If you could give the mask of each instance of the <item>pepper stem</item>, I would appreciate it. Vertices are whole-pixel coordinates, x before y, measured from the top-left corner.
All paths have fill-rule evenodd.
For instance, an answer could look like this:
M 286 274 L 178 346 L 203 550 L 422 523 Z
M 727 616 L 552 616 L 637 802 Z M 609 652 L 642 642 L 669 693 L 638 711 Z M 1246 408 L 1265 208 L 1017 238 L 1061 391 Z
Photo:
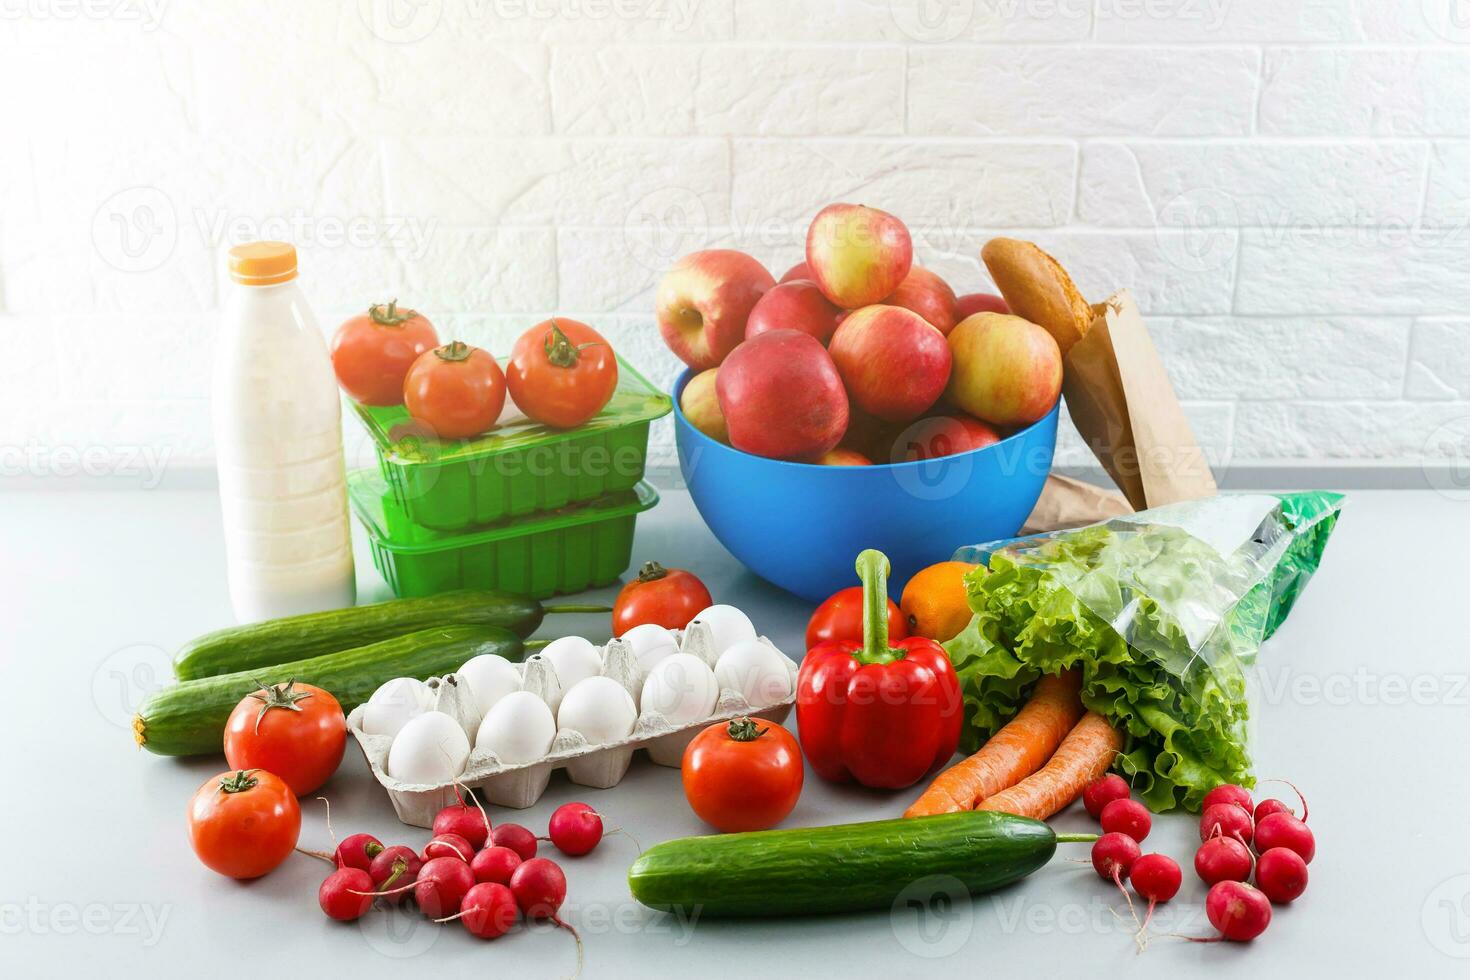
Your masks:
M 887 663 L 897 659 L 898 653 L 889 645 L 887 579 L 890 569 L 889 561 L 880 551 L 866 548 L 856 559 L 856 569 L 862 582 L 863 596 L 863 647 L 859 659 L 865 663 Z

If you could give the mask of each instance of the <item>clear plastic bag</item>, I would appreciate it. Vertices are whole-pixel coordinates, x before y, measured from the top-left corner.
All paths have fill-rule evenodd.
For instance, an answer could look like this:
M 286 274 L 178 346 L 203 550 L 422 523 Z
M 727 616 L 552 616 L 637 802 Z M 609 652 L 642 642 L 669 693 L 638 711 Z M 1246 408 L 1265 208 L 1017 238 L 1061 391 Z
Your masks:
M 1085 706 L 1106 716 L 1125 733 L 1125 750 L 1116 765 L 1151 809 L 1197 808 L 1205 792 L 1222 781 L 1251 785 L 1246 674 L 1263 640 L 1275 632 L 1316 568 L 1341 508 L 1342 495 L 1325 493 L 1224 495 L 1147 510 L 1088 526 L 1011 541 L 961 548 L 954 558 L 989 565 L 967 577 L 970 603 L 976 614 L 970 625 L 946 645 L 965 689 L 967 746 L 973 749 L 1019 709 L 1038 676 L 1081 668 Z

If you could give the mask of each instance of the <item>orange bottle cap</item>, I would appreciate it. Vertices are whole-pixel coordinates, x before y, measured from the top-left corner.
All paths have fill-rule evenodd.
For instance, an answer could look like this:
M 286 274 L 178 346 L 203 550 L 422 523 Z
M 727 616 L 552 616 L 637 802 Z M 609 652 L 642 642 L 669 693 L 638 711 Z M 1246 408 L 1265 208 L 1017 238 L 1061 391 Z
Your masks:
M 229 272 L 234 281 L 248 285 L 265 285 L 283 283 L 295 278 L 297 273 L 297 256 L 294 246 L 286 242 L 258 241 L 232 247 L 229 252 Z

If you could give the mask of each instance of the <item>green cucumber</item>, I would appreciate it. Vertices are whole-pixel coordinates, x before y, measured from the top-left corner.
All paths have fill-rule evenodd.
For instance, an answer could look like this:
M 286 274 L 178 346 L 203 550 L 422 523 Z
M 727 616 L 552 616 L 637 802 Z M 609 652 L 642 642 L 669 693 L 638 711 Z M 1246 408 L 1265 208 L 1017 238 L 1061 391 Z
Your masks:
M 568 605 L 545 607 L 533 600 L 496 591 L 457 590 L 426 597 L 398 599 L 367 605 L 307 614 L 222 629 L 198 637 L 181 647 L 174 660 L 174 673 L 181 681 L 212 677 L 345 650 L 431 627 L 455 625 L 498 626 L 527 638 L 539 625 L 546 612 L 609 612 L 608 606 Z
M 221 752 L 222 736 L 231 711 L 242 698 L 265 685 L 281 684 L 291 680 L 321 687 L 335 696 L 346 713 L 367 700 L 380 685 L 396 677 L 426 678 L 453 672 L 474 656 L 491 653 L 519 662 L 526 652 L 521 638 L 503 627 L 473 625 L 438 627 L 316 657 L 207 678 L 184 681 L 151 694 L 132 719 L 136 743 L 157 754 L 178 756 Z
M 1058 840 L 1094 840 L 1094 835 L 1057 836 L 1045 822 L 996 812 L 966 812 L 813 828 L 742 833 L 680 839 L 659 844 L 644 852 L 629 869 L 629 885 L 634 899 L 647 906 L 665 911 L 684 910 L 707 916 L 780 916 L 885 909 L 911 890 L 915 899 L 923 902 L 939 891 L 978 893 L 1004 886 L 1033 872 L 1052 858 Z

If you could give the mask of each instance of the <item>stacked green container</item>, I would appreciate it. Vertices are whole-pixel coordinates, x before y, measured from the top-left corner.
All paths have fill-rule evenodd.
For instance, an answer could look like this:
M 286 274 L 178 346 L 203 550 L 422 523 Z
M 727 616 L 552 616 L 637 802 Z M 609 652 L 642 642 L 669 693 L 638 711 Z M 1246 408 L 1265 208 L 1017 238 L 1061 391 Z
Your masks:
M 650 423 L 671 411 L 671 400 L 619 357 L 619 382 L 613 397 L 597 416 L 573 430 L 555 430 L 518 416 L 475 439 L 442 441 L 424 436 L 402 406 L 378 407 L 351 405 L 375 442 L 381 473 L 359 472 L 349 474 L 349 497 L 368 531 L 375 563 L 397 596 L 418 596 L 456 588 L 494 588 L 538 598 L 612 583 L 629 566 L 635 516 L 657 503 L 657 493 L 643 480 Z

